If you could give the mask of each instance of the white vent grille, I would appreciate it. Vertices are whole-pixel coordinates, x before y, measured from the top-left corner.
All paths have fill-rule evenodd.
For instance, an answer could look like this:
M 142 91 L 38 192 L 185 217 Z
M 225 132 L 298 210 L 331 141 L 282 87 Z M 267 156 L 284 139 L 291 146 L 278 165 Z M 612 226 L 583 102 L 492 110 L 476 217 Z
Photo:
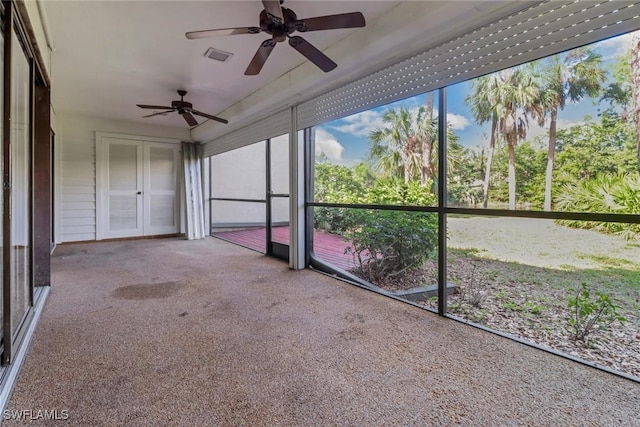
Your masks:
M 640 28 L 640 1 L 554 1 L 541 3 L 419 54 L 299 105 L 297 109 L 298 128 L 302 129 L 412 96 L 547 56 Z
M 222 153 L 274 137 L 289 133 L 290 129 L 291 110 L 287 109 L 254 123 L 231 132 L 216 139 L 204 145 L 204 154 L 206 157 Z
M 210 47 L 206 51 L 204 56 L 210 59 L 222 62 L 227 62 L 234 55 L 231 53 L 227 52 Z

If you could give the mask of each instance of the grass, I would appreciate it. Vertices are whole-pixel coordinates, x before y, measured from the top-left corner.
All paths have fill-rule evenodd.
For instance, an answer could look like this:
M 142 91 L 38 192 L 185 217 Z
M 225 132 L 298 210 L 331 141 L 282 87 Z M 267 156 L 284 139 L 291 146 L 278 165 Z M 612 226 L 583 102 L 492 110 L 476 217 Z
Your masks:
M 465 275 L 460 266 L 475 263 L 480 266 L 478 273 L 482 275 L 484 282 L 498 289 L 492 296 L 497 299 L 504 300 L 508 298 L 509 293 L 507 289 L 512 286 L 524 287 L 535 291 L 539 295 L 536 302 L 547 303 L 550 296 L 544 296 L 545 293 L 564 294 L 569 295 L 571 289 L 576 287 L 584 282 L 611 294 L 615 298 L 620 299 L 624 306 L 630 309 L 640 309 L 640 266 L 626 262 L 619 262 L 617 267 L 610 266 L 612 261 L 604 268 L 600 266 L 586 269 L 571 268 L 545 268 L 513 262 L 508 262 L 486 258 L 477 251 L 468 249 L 449 249 L 449 276 L 460 275 L 456 278 L 461 284 L 465 282 Z

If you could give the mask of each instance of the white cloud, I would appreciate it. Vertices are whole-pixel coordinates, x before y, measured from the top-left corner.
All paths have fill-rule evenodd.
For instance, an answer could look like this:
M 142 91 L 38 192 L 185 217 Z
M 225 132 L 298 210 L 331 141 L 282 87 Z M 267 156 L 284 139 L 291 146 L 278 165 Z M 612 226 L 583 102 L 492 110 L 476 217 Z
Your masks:
M 384 123 L 382 119 L 382 113 L 370 110 L 346 117 L 340 120 L 338 125 L 331 126 L 332 128 L 344 133 L 350 134 L 355 136 L 364 137 L 368 136 L 373 130 L 384 127 Z
M 375 129 L 384 128 L 382 113 L 370 110 L 341 119 L 338 124 L 330 127 L 344 133 L 350 134 L 355 136 L 366 137 Z M 470 120 L 464 116 L 451 113 L 447 114 L 448 121 L 455 130 L 462 130 L 471 124 Z M 419 107 L 410 108 L 410 113 L 416 115 Z M 434 114 L 437 118 L 437 113 Z
M 344 151 L 344 146 L 342 146 L 332 134 L 321 128 L 317 128 L 315 134 L 315 155 L 325 154 L 329 160 L 334 163 L 343 163 L 342 155 Z
M 469 119 L 464 116 L 452 113 L 447 113 L 447 123 L 455 130 L 462 130 L 471 124 Z
M 529 124 L 529 128 L 527 131 L 527 140 L 532 141 L 537 137 L 541 137 L 543 142 L 545 142 L 548 140 L 549 130 L 549 120 L 547 119 L 544 127 L 540 127 L 534 120 L 530 120 Z M 567 129 L 571 127 L 581 125 L 585 123 L 584 121 L 572 121 L 560 118 L 558 118 L 556 124 L 557 130 Z
M 596 46 L 603 48 L 609 48 L 613 49 L 613 53 L 605 58 L 605 60 L 612 59 L 619 56 L 624 55 L 632 46 L 632 42 L 634 37 L 640 37 L 640 31 L 637 31 L 629 33 L 616 37 L 615 37 L 599 42 Z

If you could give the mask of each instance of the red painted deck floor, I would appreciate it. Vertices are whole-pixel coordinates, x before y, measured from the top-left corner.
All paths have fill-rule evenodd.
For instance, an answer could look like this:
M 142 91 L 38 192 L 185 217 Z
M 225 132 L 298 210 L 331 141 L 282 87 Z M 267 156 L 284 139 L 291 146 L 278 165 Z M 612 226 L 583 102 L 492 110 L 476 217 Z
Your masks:
M 345 270 L 350 270 L 355 266 L 353 256 L 349 253 L 345 253 L 345 249 L 351 245 L 340 236 L 322 231 L 318 230 L 314 230 L 314 240 L 313 249 L 316 256 L 320 259 Z M 252 228 L 239 230 L 214 232 L 213 236 L 262 252 L 266 252 L 266 233 L 265 228 Z M 272 241 L 280 243 L 289 244 L 289 226 L 275 227 L 272 230 Z

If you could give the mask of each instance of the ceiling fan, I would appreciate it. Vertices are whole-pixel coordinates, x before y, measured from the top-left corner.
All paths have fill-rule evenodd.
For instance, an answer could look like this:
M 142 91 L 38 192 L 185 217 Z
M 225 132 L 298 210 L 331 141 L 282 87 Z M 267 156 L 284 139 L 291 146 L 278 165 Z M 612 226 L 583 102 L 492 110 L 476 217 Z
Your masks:
M 137 104 L 138 107 L 145 109 L 162 110 L 167 110 L 158 112 L 143 116 L 144 118 L 151 117 L 158 115 L 164 115 L 171 112 L 176 111 L 181 115 L 190 126 L 195 126 L 199 124 L 193 116 L 194 115 L 199 116 L 226 124 L 229 122 L 224 119 L 198 111 L 198 110 L 193 109 L 192 104 L 183 100 L 184 96 L 188 93 L 184 90 L 178 90 L 177 92 L 181 99 L 179 100 L 172 101 L 171 106 L 161 106 L 153 105 Z
M 365 27 L 365 18 L 361 12 L 356 12 L 299 19 L 291 9 L 281 7 L 283 0 L 262 0 L 264 8 L 259 17 L 260 27 L 247 27 L 216 29 L 190 32 L 185 33 L 188 39 L 196 39 L 217 36 L 265 33 L 270 34 L 271 38 L 263 41 L 246 70 L 244 75 L 255 75 L 259 74 L 271 52 L 278 42 L 284 42 L 288 37 L 290 45 L 321 69 L 326 72 L 330 71 L 337 67 L 336 63 L 315 47 L 300 36 L 290 34 L 296 31 L 301 32 L 336 29 Z

